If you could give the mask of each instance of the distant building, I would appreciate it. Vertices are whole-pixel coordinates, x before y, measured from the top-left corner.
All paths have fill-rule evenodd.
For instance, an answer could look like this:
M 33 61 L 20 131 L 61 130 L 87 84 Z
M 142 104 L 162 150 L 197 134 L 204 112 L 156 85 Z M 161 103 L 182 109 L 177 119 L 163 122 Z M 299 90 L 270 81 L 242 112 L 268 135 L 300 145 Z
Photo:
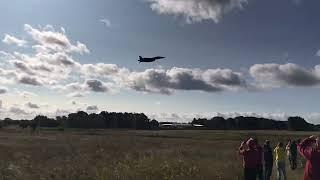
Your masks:
M 203 127 L 202 125 L 194 126 L 193 124 L 187 123 L 170 122 L 169 122 L 160 122 L 159 127 L 165 129 L 185 129 L 190 128 L 188 129 L 195 127 Z
M 192 124 L 193 127 L 204 127 L 204 125 L 198 124 Z

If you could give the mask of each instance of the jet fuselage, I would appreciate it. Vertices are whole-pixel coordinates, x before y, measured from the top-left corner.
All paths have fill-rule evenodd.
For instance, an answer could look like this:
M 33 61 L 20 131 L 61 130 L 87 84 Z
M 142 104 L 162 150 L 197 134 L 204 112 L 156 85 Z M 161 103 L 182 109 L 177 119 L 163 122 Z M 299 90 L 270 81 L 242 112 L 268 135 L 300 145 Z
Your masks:
M 142 62 L 153 62 L 157 60 L 165 58 L 166 57 L 158 56 L 150 58 L 144 58 L 140 56 L 139 55 L 139 60 L 137 61 Z

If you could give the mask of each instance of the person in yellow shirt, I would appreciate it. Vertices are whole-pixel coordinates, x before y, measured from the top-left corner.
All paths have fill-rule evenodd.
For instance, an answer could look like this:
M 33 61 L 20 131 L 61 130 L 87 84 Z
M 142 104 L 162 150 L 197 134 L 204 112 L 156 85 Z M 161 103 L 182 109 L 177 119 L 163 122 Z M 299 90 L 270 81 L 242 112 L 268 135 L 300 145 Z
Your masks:
M 283 175 L 283 179 L 286 180 L 286 172 L 285 168 L 286 152 L 285 148 L 282 142 L 279 142 L 275 149 L 274 150 L 276 163 L 277 167 L 278 175 L 278 180 L 281 180 Z

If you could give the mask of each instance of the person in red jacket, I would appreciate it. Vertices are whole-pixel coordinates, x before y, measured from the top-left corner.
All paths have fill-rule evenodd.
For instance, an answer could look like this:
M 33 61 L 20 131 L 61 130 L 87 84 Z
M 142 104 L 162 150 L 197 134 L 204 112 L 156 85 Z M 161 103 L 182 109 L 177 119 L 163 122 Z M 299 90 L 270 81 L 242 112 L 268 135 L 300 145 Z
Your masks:
M 239 154 L 243 156 L 244 177 L 245 180 L 256 180 L 257 175 L 258 171 L 259 163 L 259 151 L 256 149 L 254 141 L 251 137 L 248 141 L 244 142 L 242 142 L 240 147 L 239 148 Z
M 298 145 L 298 150 L 301 155 L 307 160 L 305 167 L 304 174 L 304 180 L 320 180 L 320 138 L 315 136 L 309 136 L 311 137 L 305 139 L 299 144 Z

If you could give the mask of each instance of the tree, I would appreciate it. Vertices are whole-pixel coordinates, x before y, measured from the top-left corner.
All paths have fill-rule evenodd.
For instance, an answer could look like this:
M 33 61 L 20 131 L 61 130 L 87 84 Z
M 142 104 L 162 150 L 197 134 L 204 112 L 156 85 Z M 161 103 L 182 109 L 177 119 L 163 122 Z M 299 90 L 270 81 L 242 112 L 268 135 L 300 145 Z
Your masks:
M 37 116 L 33 119 L 34 123 L 36 123 L 38 127 L 58 127 L 59 125 L 58 121 L 55 120 L 51 118 L 46 117 L 48 116 L 39 115 Z
M 226 129 L 226 122 L 224 118 L 222 117 L 213 117 L 211 120 L 207 121 L 207 127 L 209 127 L 211 129 Z
M 289 117 L 288 120 L 288 128 L 289 130 L 298 131 L 307 131 L 314 130 L 314 125 L 310 124 L 303 119 L 303 118 L 297 116 L 295 117 Z
M 158 129 L 159 127 L 159 122 L 156 120 L 154 119 L 150 121 L 150 125 L 151 129 Z

